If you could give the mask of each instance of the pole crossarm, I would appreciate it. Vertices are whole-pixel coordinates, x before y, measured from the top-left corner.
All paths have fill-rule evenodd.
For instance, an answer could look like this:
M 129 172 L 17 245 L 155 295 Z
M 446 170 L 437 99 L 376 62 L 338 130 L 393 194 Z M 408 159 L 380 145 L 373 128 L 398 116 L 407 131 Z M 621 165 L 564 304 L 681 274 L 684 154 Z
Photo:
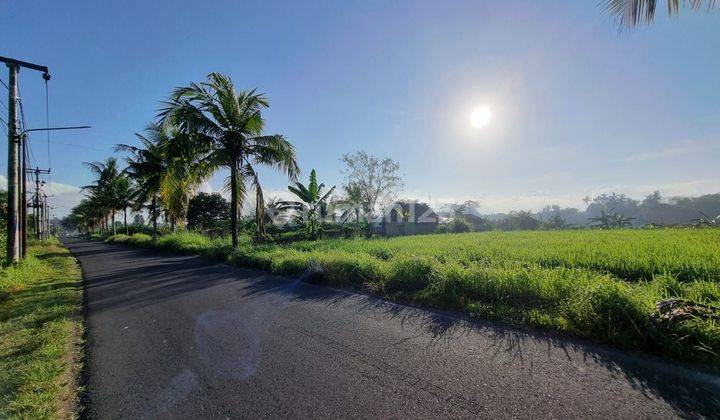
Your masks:
M 48 67 L 44 66 L 22 61 L 0 56 L 0 62 L 4 62 L 9 66 L 14 66 L 27 68 L 43 72 L 49 76 L 49 72 Z

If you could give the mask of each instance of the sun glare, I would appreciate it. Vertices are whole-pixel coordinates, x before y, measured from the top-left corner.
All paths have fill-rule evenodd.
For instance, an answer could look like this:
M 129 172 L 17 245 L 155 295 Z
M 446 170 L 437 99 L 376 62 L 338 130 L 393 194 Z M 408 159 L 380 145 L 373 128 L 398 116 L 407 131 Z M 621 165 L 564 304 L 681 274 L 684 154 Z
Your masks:
M 489 106 L 485 105 L 482 105 L 475 108 L 471 113 L 469 118 L 472 126 L 476 128 L 481 128 L 487 125 L 491 122 L 492 118 L 492 112 Z

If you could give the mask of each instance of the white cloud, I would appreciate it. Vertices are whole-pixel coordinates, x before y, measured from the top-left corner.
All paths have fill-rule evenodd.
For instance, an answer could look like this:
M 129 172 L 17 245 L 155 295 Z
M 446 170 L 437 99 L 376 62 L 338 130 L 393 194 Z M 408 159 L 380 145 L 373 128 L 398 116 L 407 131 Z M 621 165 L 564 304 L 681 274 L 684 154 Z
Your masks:
M 45 187 L 45 189 L 49 195 L 70 194 L 76 193 L 80 193 L 81 189 L 79 187 L 67 184 L 60 183 L 54 182 L 49 182 Z
M 208 181 L 203 181 L 197 191 L 198 193 L 202 192 L 207 193 L 212 193 L 216 192 L 212 186 Z
M 52 196 L 49 200 L 52 208 L 52 216 L 63 217 L 69 214 L 70 210 L 80 202 L 83 197 L 80 187 L 62 183 L 54 182 L 50 182 L 44 186 L 45 193 Z M 5 189 L 7 188 L 7 177 L 0 174 L 0 188 Z

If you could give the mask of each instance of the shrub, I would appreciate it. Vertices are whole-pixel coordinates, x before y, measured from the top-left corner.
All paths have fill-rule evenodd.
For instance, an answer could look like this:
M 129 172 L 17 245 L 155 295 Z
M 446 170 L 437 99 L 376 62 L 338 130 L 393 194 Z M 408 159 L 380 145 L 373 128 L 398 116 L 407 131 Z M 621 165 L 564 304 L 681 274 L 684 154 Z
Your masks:
M 159 248 L 170 251 L 194 254 L 201 254 L 203 251 L 211 246 L 211 240 L 201 234 L 189 232 L 180 232 L 162 236 L 157 239 L 156 243 Z
M 448 227 L 451 232 L 456 233 L 461 233 L 470 232 L 472 229 L 472 225 L 467 221 L 463 218 L 459 217 L 454 217 Z
M 113 235 L 104 240 L 109 243 L 122 243 L 137 246 L 152 246 L 154 241 L 153 237 L 149 235 L 141 233 L 138 233 L 133 235 L 129 235 L 121 234 Z

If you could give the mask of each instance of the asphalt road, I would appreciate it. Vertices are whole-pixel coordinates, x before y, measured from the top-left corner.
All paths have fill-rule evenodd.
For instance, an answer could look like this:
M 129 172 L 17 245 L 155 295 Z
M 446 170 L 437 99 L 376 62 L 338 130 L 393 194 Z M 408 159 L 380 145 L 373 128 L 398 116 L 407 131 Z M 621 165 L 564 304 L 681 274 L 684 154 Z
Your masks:
M 91 418 L 217 418 L 296 417 L 415 418 L 420 417 L 625 418 L 712 417 L 720 415 L 720 378 L 641 355 L 630 354 L 546 333 L 519 330 L 492 323 L 470 321 L 457 316 L 394 304 L 363 295 L 314 285 L 253 270 L 240 270 L 192 257 L 67 238 L 66 243 L 82 264 L 86 294 L 87 357 L 86 361 L 87 415 Z

